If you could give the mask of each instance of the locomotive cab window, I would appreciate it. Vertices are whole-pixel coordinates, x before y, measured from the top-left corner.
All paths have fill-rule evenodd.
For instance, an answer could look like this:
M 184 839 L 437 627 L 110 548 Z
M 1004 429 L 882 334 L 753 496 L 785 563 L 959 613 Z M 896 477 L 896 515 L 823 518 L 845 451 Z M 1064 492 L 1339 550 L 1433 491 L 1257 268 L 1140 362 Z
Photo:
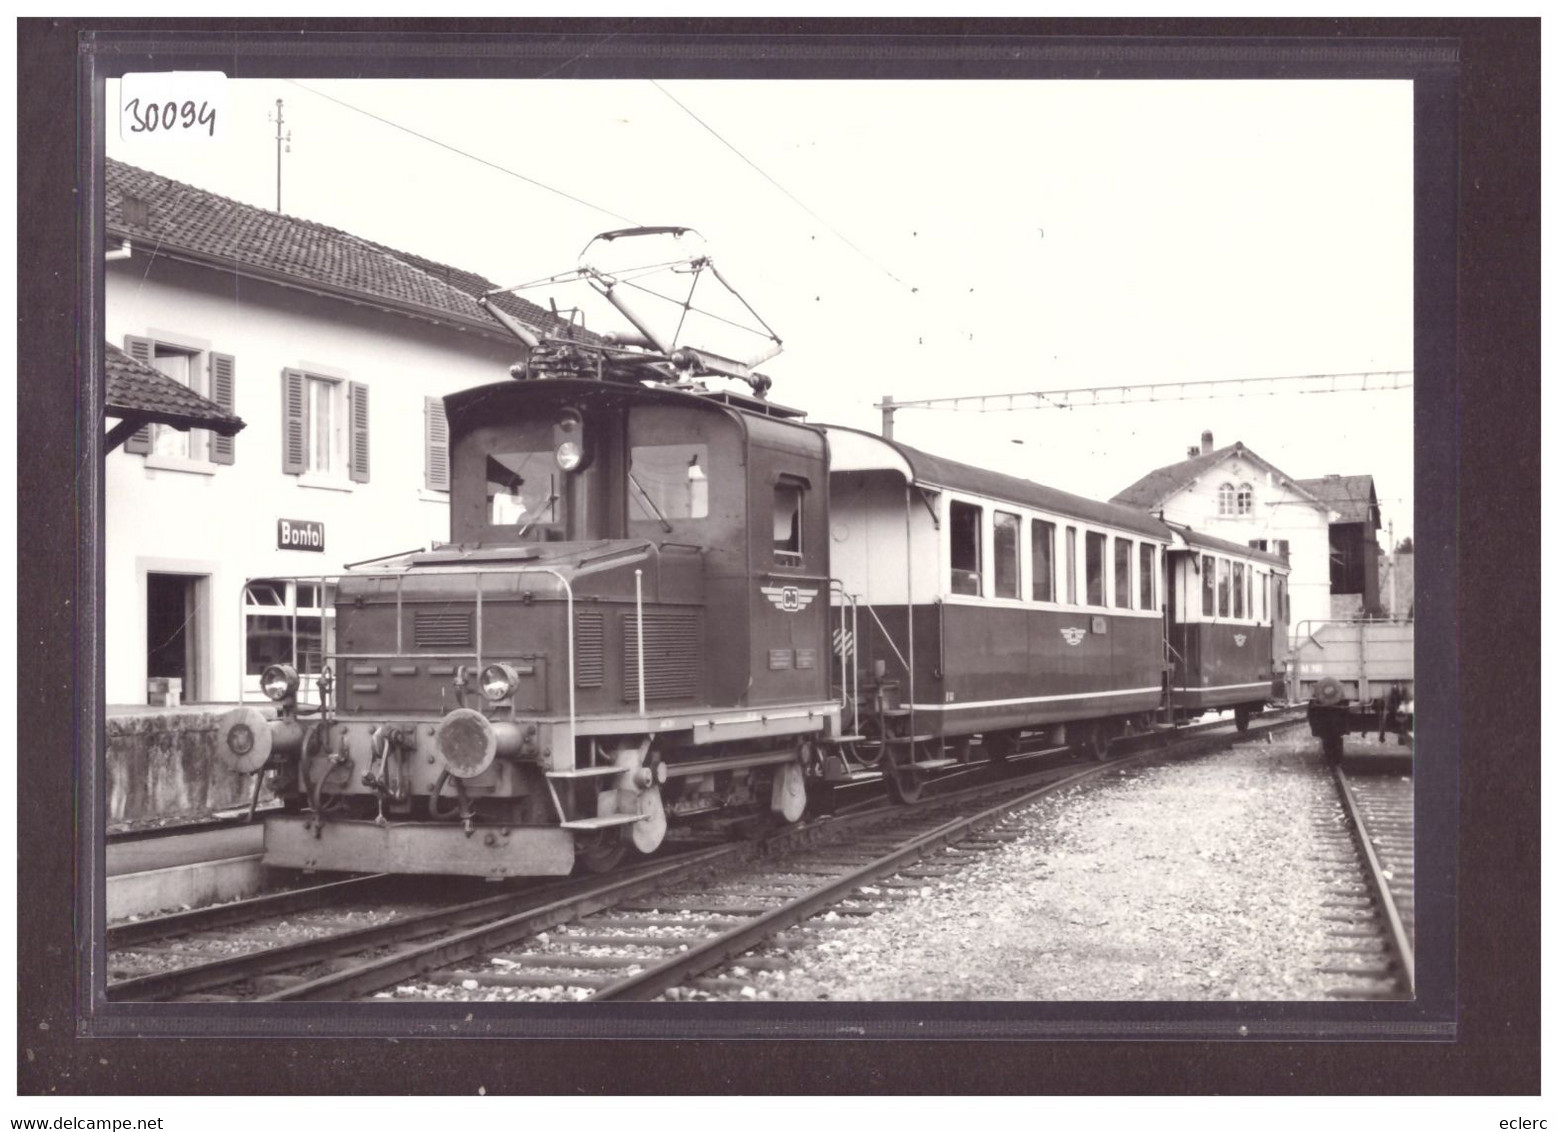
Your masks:
M 954 500 L 950 505 L 948 529 L 950 546 L 949 561 L 951 573 L 951 593 L 980 596 L 982 571 L 980 538 L 982 522 L 982 507 Z
M 782 565 L 801 565 L 803 551 L 801 535 L 802 526 L 803 487 L 798 481 L 782 478 L 775 484 L 773 514 L 773 535 L 774 555 L 776 562 Z
M 1090 531 L 1085 534 L 1085 555 L 1086 601 L 1089 606 L 1106 606 L 1104 563 L 1106 535 Z
M 700 519 L 708 516 L 710 480 L 708 448 L 703 444 L 658 444 L 632 447 L 628 479 L 629 521 L 636 522 L 668 523 L 680 519 Z M 776 499 L 776 543 L 777 539 L 778 508 Z
M 515 528 L 525 538 L 536 541 L 554 541 L 563 538 L 564 496 L 561 475 L 551 450 L 539 451 L 491 453 L 486 458 L 486 521 L 493 526 Z

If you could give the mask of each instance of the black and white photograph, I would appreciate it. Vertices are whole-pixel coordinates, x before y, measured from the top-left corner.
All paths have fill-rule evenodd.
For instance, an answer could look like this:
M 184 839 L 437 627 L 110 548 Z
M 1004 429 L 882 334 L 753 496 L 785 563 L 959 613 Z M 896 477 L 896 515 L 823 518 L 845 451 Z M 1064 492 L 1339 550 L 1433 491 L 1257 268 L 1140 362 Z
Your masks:
M 72 1092 L 94 1077 L 150 1092 L 265 1091 L 467 1092 L 1315 1092 L 1427 1069 L 1418 1051 L 1446 1050 L 1467 1082 L 1462 1039 L 1487 1027 L 1465 988 L 1482 979 L 1483 896 L 1509 902 L 1530 875 L 1517 851 L 1506 882 L 1464 868 L 1530 824 L 1466 824 L 1492 769 L 1526 741 L 1523 683 L 1511 681 L 1507 738 L 1461 720 L 1491 642 L 1520 654 L 1524 615 L 1470 616 L 1465 572 L 1503 510 L 1467 508 L 1496 479 L 1464 454 L 1487 446 L 1489 403 L 1507 410 L 1521 373 L 1469 366 L 1468 316 L 1523 342 L 1534 307 L 1456 283 L 1476 252 L 1456 211 L 1475 199 L 1484 62 L 1463 89 L 1460 40 L 1406 23 L 1331 35 L 1025 34 L 1017 25 L 844 21 L 824 32 L 767 21 L 527 24 L 507 29 L 304 23 L 296 35 L 127 27 L 77 34 L 76 219 L 76 485 L 22 500 L 63 603 L 20 609 L 44 651 L 21 685 L 66 690 L 75 758 L 63 768 L 22 728 L 21 889 L 58 866 L 33 839 L 49 774 L 73 782 L 71 929 L 74 1018 L 22 1014 L 22 1075 Z M 1171 1055 L 1222 1046 L 1238 1069 L 1164 1084 L 1168 1061 L 1100 1077 L 1131 1044 Z M 33 620 L 74 621 L 68 681 Z M 1503 412 L 1514 460 L 1534 422 Z M 1500 936 L 1514 976 L 1535 942 Z M 60 515 L 76 524 L 75 564 L 59 552 Z M 78 1077 L 57 1072 L 64 1026 Z
M 109 1002 L 1403 1001 L 1414 996 L 1413 105 L 1411 81 L 228 80 L 183 102 L 130 76 L 107 83 L 103 213 L 105 369 L 106 993 Z

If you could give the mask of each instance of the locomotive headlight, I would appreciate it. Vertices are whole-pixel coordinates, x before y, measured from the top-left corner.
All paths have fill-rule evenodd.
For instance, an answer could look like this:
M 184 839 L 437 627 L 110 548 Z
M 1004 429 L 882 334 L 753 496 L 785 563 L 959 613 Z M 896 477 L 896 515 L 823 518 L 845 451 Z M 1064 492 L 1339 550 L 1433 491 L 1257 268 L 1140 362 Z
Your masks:
M 279 664 L 269 666 L 263 671 L 260 682 L 261 689 L 267 697 L 274 701 L 281 701 L 294 694 L 298 688 L 299 678 L 295 669 L 288 665 Z
M 579 442 L 572 440 L 566 440 L 556 448 L 555 455 L 558 466 L 564 471 L 572 472 L 581 465 L 583 458 L 583 451 Z
M 510 698 L 517 684 L 518 675 L 512 667 L 502 664 L 494 664 L 486 667 L 481 674 L 481 685 L 483 694 L 490 702 L 497 702 Z

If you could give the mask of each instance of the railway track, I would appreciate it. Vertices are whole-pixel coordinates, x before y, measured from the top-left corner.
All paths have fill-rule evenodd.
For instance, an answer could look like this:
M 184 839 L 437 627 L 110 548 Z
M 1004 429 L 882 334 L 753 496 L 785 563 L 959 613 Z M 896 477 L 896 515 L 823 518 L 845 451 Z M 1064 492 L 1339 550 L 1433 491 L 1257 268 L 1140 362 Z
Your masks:
M 182 1000 L 341 1000 L 366 997 L 429 998 L 645 998 L 686 987 L 692 997 L 711 989 L 705 974 L 739 954 L 825 910 L 831 931 L 954 873 L 960 863 L 1003 839 L 997 825 L 1006 814 L 1049 791 L 1165 752 L 1161 735 L 1132 739 L 1140 751 L 1104 764 L 1031 759 L 1006 764 L 1004 778 L 970 787 L 944 782 L 942 792 L 915 807 L 881 806 L 782 831 L 761 843 L 737 843 L 693 850 L 606 878 L 553 882 L 476 899 L 416 905 L 393 899 L 352 924 L 328 914 L 315 924 L 271 920 L 242 925 L 243 910 L 232 907 L 216 919 L 138 926 L 114 938 L 107 995 L 111 1001 Z M 1187 754 L 1243 738 L 1227 725 L 1174 735 L 1174 753 Z M 362 877 L 362 892 L 389 882 Z
M 1326 924 L 1326 957 L 1320 971 L 1329 977 L 1328 998 L 1386 1000 L 1410 999 L 1415 992 L 1413 829 L 1413 794 L 1411 778 L 1398 775 L 1359 776 L 1334 766 L 1331 771 L 1338 795 L 1332 811 L 1317 818 L 1316 829 L 1329 892 L 1321 911 Z

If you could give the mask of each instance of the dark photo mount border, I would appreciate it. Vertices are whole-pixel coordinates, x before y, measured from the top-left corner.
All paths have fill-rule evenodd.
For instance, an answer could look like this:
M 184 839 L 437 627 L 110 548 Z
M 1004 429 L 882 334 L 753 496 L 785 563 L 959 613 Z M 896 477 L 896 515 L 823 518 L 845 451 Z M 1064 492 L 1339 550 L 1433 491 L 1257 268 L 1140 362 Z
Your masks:
M 412 21 L 354 22 L 24 21 L 19 26 L 20 375 L 19 390 L 19 1093 L 317 1092 L 547 1092 L 1539 1092 L 1537 835 L 1538 439 L 1537 120 L 1539 21 L 573 21 L 446 24 Z M 101 392 L 91 381 L 101 346 L 94 179 L 103 123 L 91 106 L 89 75 L 175 67 L 257 77 L 351 74 L 360 77 L 1111 77 L 1412 78 L 1416 84 L 1416 538 L 1422 550 L 1419 691 L 1425 744 L 1452 756 L 1419 766 L 1419 1000 L 1409 1004 L 1245 1003 L 735 1004 L 514 1008 L 330 1005 L 295 1009 L 103 1004 L 94 955 L 101 955 L 99 751 L 101 747 Z M 427 1040 L 432 1034 L 508 1037 L 479 1044 Z M 83 32 L 98 33 L 91 54 L 77 52 Z M 757 1048 L 734 1038 L 793 1037 Z

